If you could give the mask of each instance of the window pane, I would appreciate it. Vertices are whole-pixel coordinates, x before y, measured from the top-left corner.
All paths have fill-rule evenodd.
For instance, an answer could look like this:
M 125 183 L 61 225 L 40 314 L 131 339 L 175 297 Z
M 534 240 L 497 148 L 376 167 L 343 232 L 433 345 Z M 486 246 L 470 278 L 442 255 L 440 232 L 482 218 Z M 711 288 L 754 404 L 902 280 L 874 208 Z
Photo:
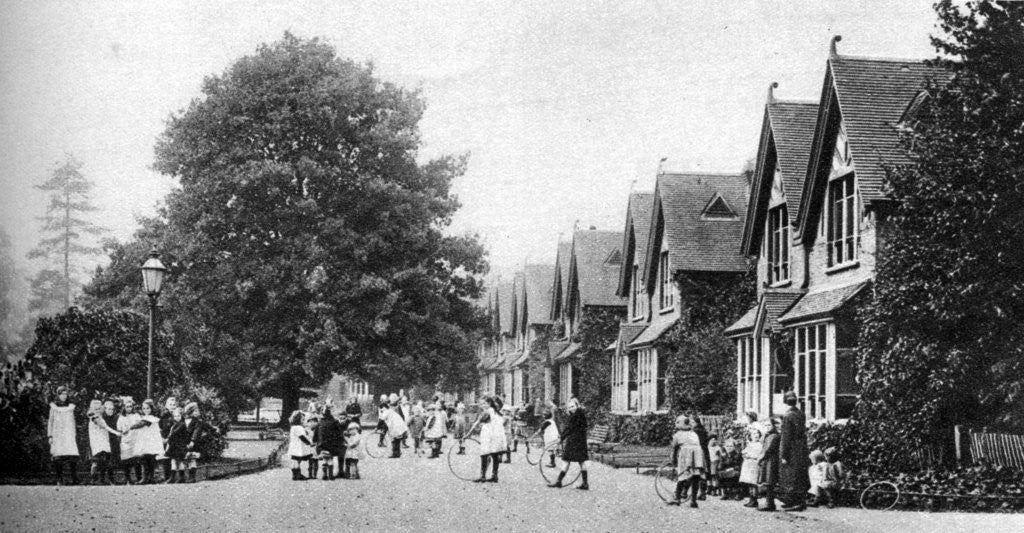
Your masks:
M 805 352 L 805 334 L 806 328 L 799 328 L 797 331 L 797 353 Z
M 818 326 L 818 349 L 824 351 L 826 348 L 826 344 L 827 336 L 826 338 L 827 324 L 822 324 Z

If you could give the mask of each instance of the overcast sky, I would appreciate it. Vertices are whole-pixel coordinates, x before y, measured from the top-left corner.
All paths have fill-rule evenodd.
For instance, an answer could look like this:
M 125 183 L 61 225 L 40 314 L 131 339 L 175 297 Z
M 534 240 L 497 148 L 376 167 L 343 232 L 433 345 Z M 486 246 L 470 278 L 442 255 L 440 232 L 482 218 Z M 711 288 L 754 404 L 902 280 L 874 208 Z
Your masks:
M 470 153 L 469 170 L 454 188 L 464 204 L 452 231 L 480 233 L 489 248 L 495 269 L 507 272 L 525 262 L 552 262 L 559 233 L 568 236 L 575 224 L 621 231 L 629 188 L 651 189 L 660 158 L 667 157 L 666 169 L 737 172 L 755 153 L 767 85 L 778 80 L 777 98 L 818 99 L 831 35 L 841 34 L 840 54 L 924 58 L 935 55 L 927 37 L 936 31 L 930 1 L 726 2 L 317 2 L 56 2 L 3 0 L 0 15 L 0 223 L 12 234 L 19 257 L 32 246 L 46 199 L 31 186 L 44 180 L 67 151 L 84 162 L 84 174 L 95 182 L 96 221 L 124 239 L 135 229 L 135 215 L 149 215 L 175 182 L 152 171 L 154 141 L 168 116 L 199 95 L 202 77 L 223 72 L 231 62 L 290 31 L 301 37 L 319 37 L 336 46 L 340 55 L 375 63 L 379 76 L 410 88 L 421 87 L 429 105 L 421 127 L 424 158 L 445 153 Z

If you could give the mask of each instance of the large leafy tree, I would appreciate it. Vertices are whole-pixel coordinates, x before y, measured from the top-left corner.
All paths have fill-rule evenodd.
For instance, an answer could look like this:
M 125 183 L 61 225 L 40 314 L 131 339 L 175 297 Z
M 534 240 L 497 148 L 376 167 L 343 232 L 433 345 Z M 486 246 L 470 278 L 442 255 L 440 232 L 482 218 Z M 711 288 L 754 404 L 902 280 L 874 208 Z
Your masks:
M 105 231 L 84 217 L 97 209 L 90 202 L 89 194 L 94 185 L 81 173 L 82 163 L 68 154 L 45 182 L 35 186 L 40 190 L 48 193 L 50 202 L 45 215 L 41 217 L 43 237 L 27 256 L 31 259 L 41 258 L 48 263 L 31 281 L 31 291 L 30 310 L 46 314 L 70 306 L 74 293 L 80 284 L 79 277 L 82 272 L 81 258 L 101 254 L 101 249 L 88 242 L 88 236 L 97 236 Z
M 893 201 L 892 214 L 884 224 L 886 243 L 879 259 L 874 301 L 863 310 L 859 378 L 863 388 L 861 415 L 886 426 L 890 435 L 950 441 L 946 436 L 952 424 L 1024 425 L 1024 258 L 1024 53 L 1024 4 L 972 2 L 957 6 L 946 0 L 936 5 L 943 35 L 932 39 L 942 58 L 935 61 L 952 76 L 930 83 L 925 101 L 904 126 L 904 144 L 913 158 L 913 164 L 890 170 L 887 182 Z
M 460 204 L 449 192 L 451 182 L 465 170 L 464 158 L 445 157 L 424 163 L 416 162 L 420 140 L 417 126 L 425 106 L 419 95 L 378 79 L 370 68 L 338 57 L 331 45 L 289 35 L 234 63 L 225 73 L 205 79 L 202 97 L 171 118 L 156 147 L 156 169 L 177 178 L 181 186 L 168 197 L 160 220 L 150 221 L 139 238 L 159 243 L 172 270 L 164 311 L 196 373 L 225 376 L 220 386 L 233 382 L 238 391 L 282 396 L 286 412 L 297 405 L 299 386 L 320 382 L 335 371 L 395 385 L 444 381 L 474 382 L 472 331 L 484 324 L 469 299 L 479 296 L 485 253 L 475 238 L 446 236 L 443 232 Z M 108 297 L 136 287 L 137 265 L 144 259 L 145 242 L 112 247 L 112 266 L 97 277 L 95 295 Z

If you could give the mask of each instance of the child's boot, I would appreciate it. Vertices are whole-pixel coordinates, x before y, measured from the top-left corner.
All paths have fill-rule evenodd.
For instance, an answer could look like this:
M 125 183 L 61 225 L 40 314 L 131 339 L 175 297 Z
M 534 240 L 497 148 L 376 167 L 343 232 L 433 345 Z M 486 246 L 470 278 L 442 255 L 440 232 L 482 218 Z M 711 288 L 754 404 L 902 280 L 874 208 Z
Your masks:
M 683 495 L 687 491 L 688 487 L 685 481 L 677 481 L 674 489 L 673 499 L 667 502 L 668 505 L 672 505 L 676 506 L 680 505 L 681 500 Z
M 577 487 L 577 489 L 582 490 L 589 490 L 588 477 L 588 473 L 586 470 L 582 470 L 582 477 L 583 481 L 582 484 Z
M 473 481 L 477 483 L 481 483 L 486 481 L 486 476 L 488 464 L 489 456 L 487 455 L 480 455 L 481 465 L 481 470 L 480 477 Z
M 511 451 L 507 450 L 505 453 L 506 458 L 505 463 L 510 464 L 511 462 Z
M 56 486 L 64 485 L 64 478 L 63 474 L 64 468 L 63 462 L 60 460 L 53 461 L 54 470 L 56 477 Z
M 163 474 L 163 479 L 165 483 L 171 483 L 172 477 L 172 473 L 170 460 L 169 459 L 161 461 Z
M 308 467 L 308 478 L 313 480 L 317 479 L 318 475 L 318 463 L 314 460 L 310 460 Z
M 512 442 L 512 447 L 511 451 L 514 452 L 516 452 L 518 447 L 518 440 L 515 440 L 515 438 Z
M 559 473 L 559 474 L 556 481 L 553 483 L 548 485 L 548 487 L 553 488 L 561 488 L 562 486 L 562 482 L 565 476 L 565 471 L 563 471 Z
M 465 455 L 465 449 L 464 445 L 460 444 L 459 449 L 459 450 L 457 453 L 457 455 Z
M 826 500 L 826 507 L 829 509 L 833 509 L 835 505 L 835 489 L 831 488 L 823 490 Z
M 498 455 L 495 455 L 492 460 L 492 478 L 487 481 L 497 483 L 498 481 L 498 476 L 499 466 L 500 460 Z
M 703 479 L 699 481 L 699 493 L 697 497 L 698 500 L 702 501 L 706 500 L 707 486 L 707 481 Z
M 188 483 L 196 483 L 196 468 L 189 468 L 188 471 Z

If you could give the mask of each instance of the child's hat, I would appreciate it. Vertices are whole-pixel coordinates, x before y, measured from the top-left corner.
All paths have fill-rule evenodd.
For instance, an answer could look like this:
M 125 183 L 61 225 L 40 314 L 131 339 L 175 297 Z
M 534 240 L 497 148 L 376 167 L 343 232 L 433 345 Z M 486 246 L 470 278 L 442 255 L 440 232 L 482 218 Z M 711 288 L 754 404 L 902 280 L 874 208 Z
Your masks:
M 837 452 L 836 448 L 834 447 L 829 447 L 824 450 L 824 454 L 827 456 L 835 456 Z
M 360 430 L 361 428 L 360 424 L 356 422 L 353 421 L 348 424 L 347 429 L 350 430 Z
M 810 458 L 813 463 L 818 463 L 825 460 L 825 454 L 821 450 L 815 449 L 810 454 Z
M 676 418 L 675 423 L 676 428 L 684 431 L 692 429 L 690 418 L 685 415 L 681 415 Z

